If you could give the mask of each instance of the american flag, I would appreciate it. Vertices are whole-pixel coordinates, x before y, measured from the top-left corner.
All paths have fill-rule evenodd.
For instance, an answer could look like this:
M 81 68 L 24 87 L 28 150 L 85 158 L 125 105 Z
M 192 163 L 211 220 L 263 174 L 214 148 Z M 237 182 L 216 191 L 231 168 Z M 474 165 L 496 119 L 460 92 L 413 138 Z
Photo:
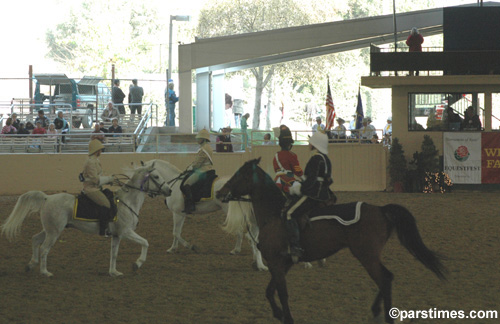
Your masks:
M 329 83 L 329 80 L 327 81 L 328 87 L 326 99 L 326 125 L 325 130 L 329 131 L 332 127 L 333 126 L 336 115 L 334 106 L 332 98 L 331 91 Z

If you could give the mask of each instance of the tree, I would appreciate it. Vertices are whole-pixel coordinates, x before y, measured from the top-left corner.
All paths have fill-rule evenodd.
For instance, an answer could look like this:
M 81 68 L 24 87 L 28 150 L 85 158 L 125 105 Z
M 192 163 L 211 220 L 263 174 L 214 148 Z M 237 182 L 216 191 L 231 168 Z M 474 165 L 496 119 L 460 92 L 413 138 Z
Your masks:
M 64 65 L 71 71 L 77 71 L 88 74 L 92 73 L 103 76 L 107 74 L 107 66 L 110 61 L 114 62 L 124 71 L 136 71 L 151 72 L 156 70 L 156 66 L 151 60 L 151 52 L 157 42 L 157 38 L 162 29 L 154 7 L 144 0 L 126 0 L 119 2 L 91 0 L 84 0 L 77 9 L 70 12 L 66 21 L 56 26 L 54 30 L 47 30 L 46 35 L 46 40 L 49 50 L 47 56 Z
M 260 0 L 241 0 L 237 1 L 227 0 L 212 2 L 208 3 L 206 7 L 201 10 L 199 22 L 197 30 L 199 37 L 204 38 L 261 31 L 309 24 L 308 15 L 292 0 L 272 0 L 268 1 Z M 262 93 L 272 78 L 277 68 L 276 65 L 255 67 L 250 70 L 256 81 L 255 90 L 255 102 L 252 127 L 257 130 L 260 125 L 260 117 L 262 101 Z

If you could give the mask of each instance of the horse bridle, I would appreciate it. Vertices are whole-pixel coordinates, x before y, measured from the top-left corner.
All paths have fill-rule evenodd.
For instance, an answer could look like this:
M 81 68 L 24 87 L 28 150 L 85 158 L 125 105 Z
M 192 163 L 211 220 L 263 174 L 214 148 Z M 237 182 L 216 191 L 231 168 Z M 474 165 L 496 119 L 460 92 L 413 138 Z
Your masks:
M 165 180 L 161 185 L 158 181 L 156 181 L 154 177 L 151 177 L 151 173 L 155 171 L 155 169 L 152 170 L 148 172 L 147 172 L 145 176 L 141 182 L 140 187 L 136 187 L 117 179 L 116 180 L 119 186 L 144 192 L 150 197 L 155 197 L 162 194 L 162 187 L 166 184 Z M 153 182 L 157 187 L 159 189 L 152 191 L 154 190 L 149 190 L 149 180 L 153 181 Z M 118 175 L 123 176 L 129 179 L 131 178 L 127 176 L 122 174 Z M 144 185 L 148 182 L 148 186 L 146 189 Z

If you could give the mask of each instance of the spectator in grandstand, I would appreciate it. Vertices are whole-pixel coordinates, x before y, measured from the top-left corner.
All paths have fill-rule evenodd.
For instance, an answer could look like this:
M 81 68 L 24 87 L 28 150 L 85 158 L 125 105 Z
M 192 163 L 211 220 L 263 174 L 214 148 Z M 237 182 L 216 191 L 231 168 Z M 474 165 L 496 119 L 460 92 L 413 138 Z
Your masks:
M 271 140 L 271 135 L 270 133 L 266 133 L 264 136 L 264 141 L 263 139 L 262 145 L 274 145 L 276 144 L 272 141 Z
M 17 134 L 20 135 L 27 135 L 31 134 L 31 132 L 25 128 L 25 124 L 20 122 L 19 127 Z
M 113 134 L 113 136 L 120 136 L 116 134 L 121 134 L 122 132 L 122 128 L 118 123 L 118 118 L 113 118 L 112 123 L 108 130 L 108 134 Z
M 100 125 L 101 124 L 97 123 L 95 125 L 94 131 L 93 131 L 91 136 L 91 140 L 97 139 L 98 140 L 102 142 L 100 143 L 104 143 L 105 141 L 105 136 L 104 132 L 100 129 Z
M 39 120 L 41 123 L 43 128 L 47 129 L 49 126 L 50 122 L 48 118 L 44 115 L 44 111 L 40 109 L 38 112 L 38 116 L 35 120 L 35 125 Z
M 57 139 L 57 135 L 58 133 L 55 127 L 55 125 L 54 123 L 50 123 L 47 132 L 47 138 L 53 138 Z
M 14 126 L 18 131 L 19 129 L 20 121 L 17 117 L 17 114 L 16 113 L 12 113 L 10 117 L 12 118 L 12 126 Z
M 363 143 L 370 143 L 372 138 L 374 134 L 376 134 L 374 126 L 370 125 L 371 121 L 371 117 L 365 117 L 367 118 L 363 118 L 362 123 L 363 126 L 359 129 L 359 133 Z
M 109 132 L 104 123 L 104 122 L 101 121 L 99 124 L 100 128 L 101 131 L 106 134 L 107 133 Z
M 101 117 L 102 121 L 109 122 L 111 122 L 113 118 L 119 118 L 119 113 L 118 109 L 114 108 L 114 105 L 112 101 L 108 102 L 107 108 L 105 109 L 101 115 Z
M 26 130 L 27 130 L 31 133 L 34 129 L 35 127 L 31 121 L 27 121 L 25 126 Z
M 6 134 L 4 135 L 11 134 L 15 134 L 17 133 L 17 129 L 13 126 L 12 125 L 12 118 L 10 117 L 6 119 L 6 124 L 2 129 L 1 134 Z
M 231 143 L 231 128 L 228 126 L 221 130 L 222 134 L 216 137 L 216 152 L 233 152 L 233 147 Z
M 65 134 L 69 131 L 69 124 L 65 119 L 62 111 L 58 111 L 57 114 L 57 115 L 53 122 L 58 133 Z M 64 143 L 65 143 L 65 136 L 62 136 L 61 138 L 61 142 Z
M 312 127 L 312 132 L 314 133 L 318 131 L 319 130 L 323 130 L 325 129 L 325 125 L 322 122 L 322 120 L 320 116 L 316 117 L 316 125 L 315 123 Z
M 43 135 L 47 134 L 47 130 L 44 128 L 41 120 L 37 120 L 39 121 L 36 121 L 36 127 L 32 132 L 33 135 Z
M 56 118 L 54 120 L 55 129 L 59 131 L 61 133 L 67 133 L 67 132 L 69 129 L 69 124 L 65 119 L 62 111 L 58 111 L 57 114 Z
M 466 109 L 464 119 L 462 123 L 462 129 L 465 130 L 481 130 L 482 125 L 480 119 L 473 106 L 470 106 Z
M 346 139 L 346 127 L 344 126 L 345 120 L 339 117 L 336 120 L 338 124 L 338 126 L 336 126 L 332 132 L 332 135 L 333 139 L 344 140 Z

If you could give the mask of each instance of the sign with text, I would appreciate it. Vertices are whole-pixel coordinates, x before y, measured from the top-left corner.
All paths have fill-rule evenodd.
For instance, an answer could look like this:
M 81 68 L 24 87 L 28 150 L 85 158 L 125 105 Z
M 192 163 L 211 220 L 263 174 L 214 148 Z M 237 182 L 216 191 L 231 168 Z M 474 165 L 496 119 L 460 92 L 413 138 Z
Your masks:
M 481 133 L 477 132 L 472 133 L 462 132 L 443 132 L 444 172 L 448 174 L 454 184 L 480 184 L 482 180 L 482 154 L 481 145 L 482 147 Z
M 490 184 L 494 183 L 496 184 L 500 183 L 500 133 L 483 133 L 482 136 L 481 147 L 482 145 L 482 183 L 486 183 Z

